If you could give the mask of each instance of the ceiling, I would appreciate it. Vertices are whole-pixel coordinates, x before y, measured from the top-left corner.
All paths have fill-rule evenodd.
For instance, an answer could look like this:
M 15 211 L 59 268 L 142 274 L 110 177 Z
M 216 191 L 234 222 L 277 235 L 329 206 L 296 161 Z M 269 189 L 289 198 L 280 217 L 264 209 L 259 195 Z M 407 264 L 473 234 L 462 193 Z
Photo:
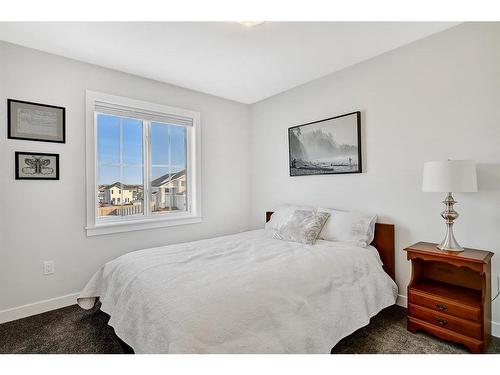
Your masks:
M 195 90 L 248 104 L 256 102 L 289 89 L 451 27 L 458 23 L 442 22 L 266 22 L 250 28 L 234 22 L 124 22 L 44 23 L 0 22 L 0 39 L 17 44 Z

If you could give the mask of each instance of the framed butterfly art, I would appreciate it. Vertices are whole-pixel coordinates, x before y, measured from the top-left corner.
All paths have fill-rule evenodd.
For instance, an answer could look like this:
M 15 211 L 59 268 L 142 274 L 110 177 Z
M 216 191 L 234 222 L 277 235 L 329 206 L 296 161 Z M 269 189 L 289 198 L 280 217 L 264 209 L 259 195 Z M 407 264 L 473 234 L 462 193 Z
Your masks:
M 59 154 L 36 153 L 22 152 L 15 152 L 15 180 L 59 180 Z

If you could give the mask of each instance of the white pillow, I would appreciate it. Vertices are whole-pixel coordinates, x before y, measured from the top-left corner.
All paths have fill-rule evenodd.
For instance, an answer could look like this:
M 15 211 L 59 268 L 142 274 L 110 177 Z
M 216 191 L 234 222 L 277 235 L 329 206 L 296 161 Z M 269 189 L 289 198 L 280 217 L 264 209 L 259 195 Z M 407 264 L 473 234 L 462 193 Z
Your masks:
M 282 205 L 275 209 L 271 217 L 270 221 L 265 224 L 265 229 L 278 230 L 288 219 L 296 210 L 302 210 L 315 212 L 316 210 L 313 206 L 284 205 Z
M 325 208 L 318 208 L 318 212 L 326 212 L 330 213 L 330 216 L 323 228 L 320 234 L 320 238 L 330 241 L 355 241 L 361 246 L 367 246 L 373 241 L 374 237 L 375 225 L 377 216 L 372 214 L 355 212 L 342 211 Z
M 307 210 L 296 210 L 278 230 L 274 232 L 273 238 L 288 241 L 298 242 L 311 245 L 315 243 L 322 229 L 330 214 L 327 212 L 315 212 Z

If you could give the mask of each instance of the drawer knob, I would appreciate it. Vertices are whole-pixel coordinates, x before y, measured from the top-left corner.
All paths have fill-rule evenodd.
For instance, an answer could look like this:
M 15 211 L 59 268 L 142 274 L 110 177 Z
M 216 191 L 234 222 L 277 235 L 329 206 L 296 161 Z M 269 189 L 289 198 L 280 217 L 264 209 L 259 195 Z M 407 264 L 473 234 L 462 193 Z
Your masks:
M 447 310 L 447 306 L 443 304 L 437 303 L 436 306 L 436 308 L 443 311 L 443 310 Z
M 442 326 L 446 325 L 448 322 L 447 320 L 439 318 L 436 318 L 437 323 Z

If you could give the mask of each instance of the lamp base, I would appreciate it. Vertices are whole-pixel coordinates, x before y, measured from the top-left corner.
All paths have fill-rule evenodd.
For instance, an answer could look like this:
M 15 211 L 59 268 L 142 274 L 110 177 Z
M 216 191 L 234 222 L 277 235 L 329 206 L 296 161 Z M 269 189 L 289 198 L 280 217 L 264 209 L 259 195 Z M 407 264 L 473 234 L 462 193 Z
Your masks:
M 464 248 L 459 245 L 454 236 L 453 229 L 453 224 L 455 219 L 460 215 L 453 209 L 453 205 L 456 203 L 450 191 L 447 196 L 443 202 L 446 206 L 446 209 L 440 214 L 446 221 L 447 228 L 445 238 L 437 248 L 443 251 L 447 251 L 458 252 L 464 251 Z
M 457 252 L 455 253 L 463 252 L 464 250 L 464 248 L 451 248 L 441 247 L 441 245 L 439 245 L 435 247 L 442 251 L 451 252 Z
M 448 237 L 448 232 L 445 238 L 441 244 L 436 246 L 439 249 L 443 251 L 460 252 L 464 251 L 464 248 L 459 245 L 456 241 L 453 236 L 453 232 L 451 232 L 451 234 L 452 238 L 450 240 Z

